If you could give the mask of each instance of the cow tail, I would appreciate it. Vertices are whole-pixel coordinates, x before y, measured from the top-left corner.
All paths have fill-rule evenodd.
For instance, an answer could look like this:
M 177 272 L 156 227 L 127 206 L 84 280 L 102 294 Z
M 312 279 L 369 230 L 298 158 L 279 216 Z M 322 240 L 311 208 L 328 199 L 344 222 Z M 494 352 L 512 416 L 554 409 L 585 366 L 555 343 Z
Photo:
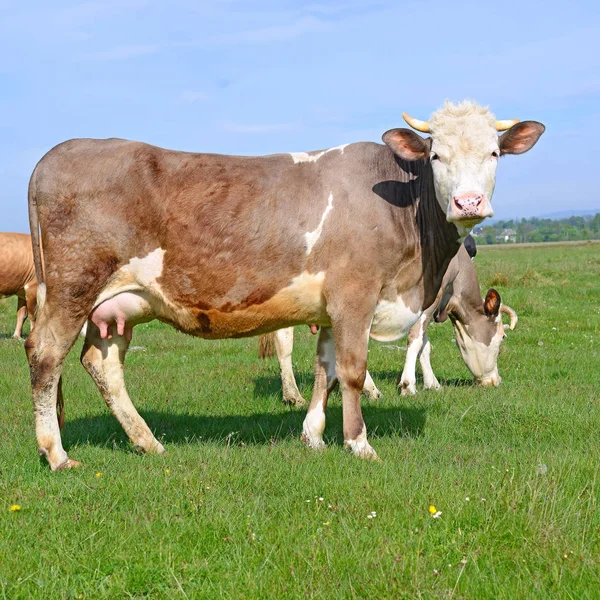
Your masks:
M 34 265 L 37 283 L 36 309 L 35 314 L 36 319 L 45 302 L 46 294 L 46 285 L 44 281 L 44 273 L 42 257 L 41 239 L 37 203 L 34 180 L 35 176 L 35 169 L 29 182 L 28 197 L 28 202 L 29 218 Z
M 264 359 L 273 356 L 275 351 L 274 347 L 275 339 L 275 333 L 268 333 L 270 334 L 261 335 L 259 338 L 259 345 L 258 354 L 259 358 Z

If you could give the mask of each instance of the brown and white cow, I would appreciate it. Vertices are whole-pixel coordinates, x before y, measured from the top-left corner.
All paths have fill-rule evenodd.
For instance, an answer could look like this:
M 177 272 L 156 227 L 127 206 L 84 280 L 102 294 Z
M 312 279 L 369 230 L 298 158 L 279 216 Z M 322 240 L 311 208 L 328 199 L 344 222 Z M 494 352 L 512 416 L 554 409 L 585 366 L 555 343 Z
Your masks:
M 30 221 L 39 286 L 37 323 L 26 344 L 31 376 L 38 448 L 53 470 L 74 466 L 62 446 L 56 406 L 62 402 L 61 367 L 85 320 L 90 318 L 81 360 L 134 445 L 147 452 L 164 451 L 130 400 L 124 385 L 123 363 L 134 325 L 157 318 L 189 334 L 211 339 L 257 335 L 293 325 L 320 324 L 314 394 L 303 428 L 303 439 L 310 447 L 322 447 L 327 398 L 337 379 L 343 395 L 343 426 L 345 445 L 360 457 L 376 457 L 367 439 L 359 398 L 366 373 L 368 336 L 385 341 L 408 331 L 437 296 L 446 269 L 468 230 L 492 213 L 491 202 L 499 154 L 519 154 L 531 149 L 545 128 L 535 121 L 498 123 L 488 110 L 467 101 L 457 105 L 448 103 L 426 123 L 407 118 L 416 129 L 431 131 L 427 139 L 408 129 L 392 129 L 383 135 L 384 144 L 358 143 L 319 152 L 244 157 L 176 152 L 126 140 L 71 140 L 53 148 L 36 166 L 29 185 Z M 41 281 L 42 266 L 38 230 L 44 251 L 45 278 Z M 496 130 L 510 128 L 499 138 Z
M 0 298 L 5 298 L 17 295 L 17 320 L 13 338 L 20 339 L 24 322 L 29 315 L 32 326 L 34 321 L 35 304 L 37 288 L 30 235 L 21 233 L 0 232 Z
M 490 289 L 485 300 L 481 300 L 479 283 L 475 267 L 471 259 L 476 251 L 474 241 L 467 235 L 463 246 L 451 261 L 436 300 L 421 316 L 409 332 L 407 354 L 399 385 L 402 395 L 416 394 L 416 362 L 418 358 L 422 368 L 425 389 L 437 389 L 441 387 L 432 369 L 430 360 L 431 348 L 426 332 L 431 319 L 442 322 L 449 316 L 453 324 L 458 345 L 465 363 L 473 375 L 475 384 L 499 386 L 501 379 L 498 373 L 497 362 L 501 341 L 505 336 L 501 320 L 501 313 L 510 315 L 510 330 L 515 328 L 518 318 L 513 309 L 501 303 L 497 290 Z M 306 403 L 298 389 L 293 370 L 292 359 L 294 328 L 290 327 L 261 337 L 259 356 L 271 356 L 273 347 L 279 363 L 282 386 L 282 398 L 284 404 L 300 406 Z M 371 399 L 378 399 L 381 394 L 367 370 L 362 392 Z

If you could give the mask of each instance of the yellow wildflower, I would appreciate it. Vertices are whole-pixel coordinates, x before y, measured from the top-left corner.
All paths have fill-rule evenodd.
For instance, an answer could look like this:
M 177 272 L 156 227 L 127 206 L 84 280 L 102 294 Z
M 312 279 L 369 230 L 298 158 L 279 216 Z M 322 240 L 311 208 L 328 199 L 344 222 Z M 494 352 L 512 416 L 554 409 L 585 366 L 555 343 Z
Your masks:
M 97 472 L 95 476 L 98 477 L 96 478 L 102 477 L 103 473 L 101 472 Z
M 428 510 L 430 514 L 435 514 L 437 511 L 436 507 L 434 505 L 430 505 Z
M 16 504 L 10 507 L 10 511 L 16 512 L 21 510 L 21 506 Z

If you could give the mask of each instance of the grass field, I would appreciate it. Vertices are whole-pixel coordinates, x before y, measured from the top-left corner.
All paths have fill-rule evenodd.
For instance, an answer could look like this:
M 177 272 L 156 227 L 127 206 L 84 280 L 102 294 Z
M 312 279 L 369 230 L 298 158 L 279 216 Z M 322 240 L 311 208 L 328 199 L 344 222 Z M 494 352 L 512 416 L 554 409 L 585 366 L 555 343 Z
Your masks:
M 324 599 L 443 598 L 600 598 L 600 245 L 480 249 L 476 260 L 483 289 L 493 284 L 520 316 L 518 329 L 508 335 L 498 361 L 503 383 L 499 389 L 474 389 L 454 343 L 450 324 L 431 327 L 432 363 L 444 390 L 403 398 L 394 386 L 406 342 L 370 345 L 369 368 L 384 397 L 378 402 L 362 402 L 371 442 L 383 461 L 363 462 L 342 450 L 340 392 L 335 392 L 329 405 L 325 452 L 310 452 L 298 440 L 305 411 L 281 407 L 277 362 L 256 359 L 257 340 L 207 342 L 187 337 L 157 322 L 136 328 L 126 371 L 129 390 L 138 408 L 169 453 L 165 456 L 138 456 L 78 361 L 81 340 L 69 357 L 64 373 L 67 418 L 62 438 L 71 457 L 84 463 L 79 470 L 54 473 L 37 457 L 27 367 L 22 344 L 8 338 L 14 327 L 15 298 L 0 302 L 0 598 L 320 598 Z M 310 397 L 315 338 L 306 329 L 298 330 L 295 365 L 302 394 Z M 434 520 L 427 509 L 432 504 L 443 514 Z

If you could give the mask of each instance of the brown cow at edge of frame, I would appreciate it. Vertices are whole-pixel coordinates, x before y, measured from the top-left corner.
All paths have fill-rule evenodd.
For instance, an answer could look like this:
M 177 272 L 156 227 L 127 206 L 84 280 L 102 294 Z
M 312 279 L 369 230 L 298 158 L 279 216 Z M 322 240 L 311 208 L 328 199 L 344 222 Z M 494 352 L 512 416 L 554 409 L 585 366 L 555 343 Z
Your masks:
M 254 157 L 178 152 L 126 140 L 72 140 L 54 147 L 35 167 L 29 186 L 30 225 L 38 284 L 37 324 L 25 343 L 30 368 L 38 449 L 54 470 L 76 466 L 63 449 L 56 406 L 62 406 L 61 372 L 63 362 L 85 321 L 89 319 L 81 361 L 134 445 L 145 452 L 165 452 L 131 402 L 124 385 L 123 364 L 134 325 L 157 318 L 187 333 L 209 339 L 252 336 L 299 324 L 320 324 L 313 396 L 303 427 L 302 438 L 309 447 L 322 448 L 328 395 L 338 381 L 342 391 L 344 444 L 358 457 L 377 457 L 368 440 L 360 405 L 360 394 L 366 374 L 368 336 L 381 341 L 397 339 L 409 331 L 438 293 L 445 272 L 468 230 L 493 213 L 491 203 L 499 155 L 526 153 L 546 129 L 536 121 L 497 121 L 487 109 L 468 101 L 457 104 L 447 103 L 426 122 L 404 116 L 413 129 L 431 134 L 425 138 L 408 129 L 392 129 L 382 134 L 384 144 L 356 143 L 321 151 Z
M 17 295 L 17 320 L 15 329 L 12 338 L 21 339 L 23 325 L 28 315 L 33 328 L 37 287 L 32 251 L 31 239 L 30 234 L 6 232 L 0 232 L 0 299 Z

